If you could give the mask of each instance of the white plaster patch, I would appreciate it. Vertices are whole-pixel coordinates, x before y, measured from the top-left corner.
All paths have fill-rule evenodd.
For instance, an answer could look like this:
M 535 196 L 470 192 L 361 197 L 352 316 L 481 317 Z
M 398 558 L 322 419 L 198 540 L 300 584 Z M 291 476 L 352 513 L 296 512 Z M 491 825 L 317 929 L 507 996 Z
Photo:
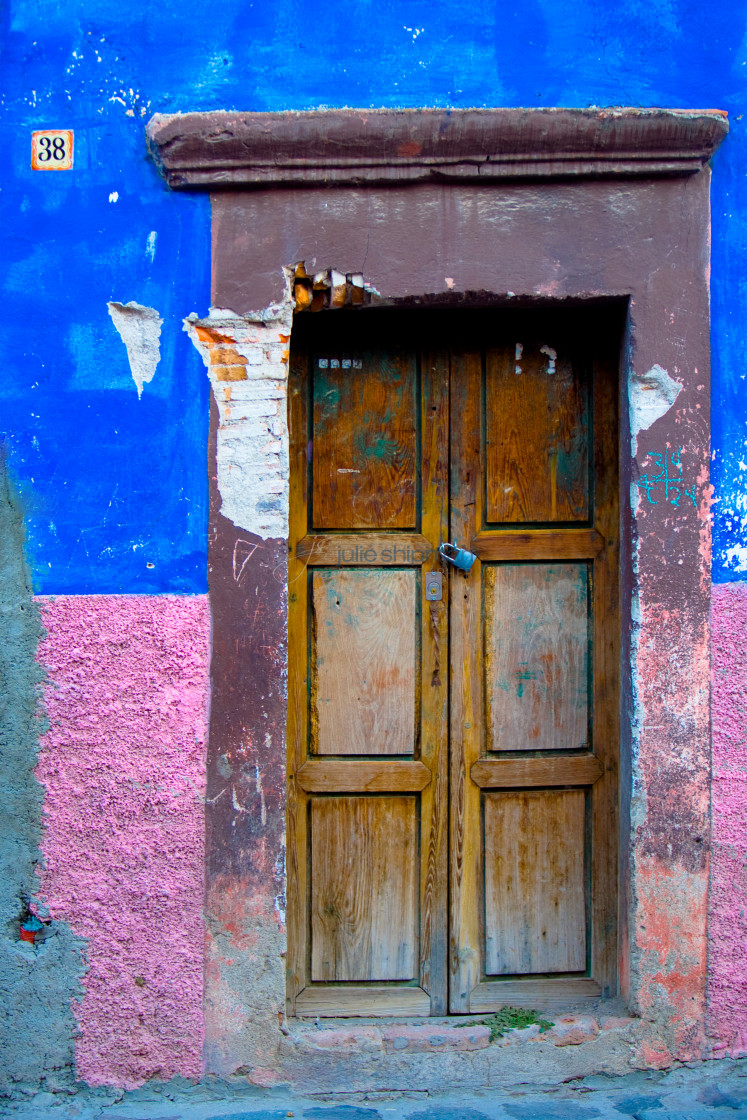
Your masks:
M 747 572 L 747 547 L 743 545 L 736 545 L 725 550 L 725 558 L 726 564 L 736 572 Z
M 184 328 L 201 355 L 208 371 L 219 416 L 217 436 L 217 483 L 221 501 L 221 513 L 238 528 L 261 538 L 286 538 L 288 534 L 288 492 L 289 458 L 287 420 L 287 384 L 289 345 L 292 322 L 292 304 L 289 297 L 286 302 L 246 316 L 240 316 L 229 310 L 213 309 L 204 320 L 193 314 L 184 320 Z
M 114 191 L 109 194 L 108 199 L 109 203 L 117 203 L 119 196 L 117 191 Z
M 157 232 L 154 230 L 149 232 L 146 243 L 146 253 L 152 263 L 154 259 L 156 248 Z
M 548 363 L 546 371 L 548 375 L 554 375 L 556 371 L 557 351 L 553 348 L 547 345 L 540 346 L 540 352 L 548 357 Z
M 654 422 L 664 416 L 674 404 L 682 389 L 682 384 L 670 377 L 667 371 L 656 364 L 644 374 L 637 374 L 634 370 L 630 380 L 630 401 L 629 405 L 631 436 L 631 453 L 634 458 L 637 451 L 639 433 L 650 428 Z
M 109 313 L 116 329 L 126 346 L 131 372 L 140 399 L 145 384 L 152 381 L 160 358 L 160 337 L 163 320 L 155 309 L 149 308 L 132 301 L 126 304 L 110 301 L 107 305 Z

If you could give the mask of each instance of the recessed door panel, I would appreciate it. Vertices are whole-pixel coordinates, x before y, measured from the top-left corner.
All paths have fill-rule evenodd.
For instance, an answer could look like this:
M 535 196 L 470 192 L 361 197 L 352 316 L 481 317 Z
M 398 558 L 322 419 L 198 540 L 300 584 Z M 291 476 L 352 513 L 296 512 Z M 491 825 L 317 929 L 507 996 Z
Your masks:
M 311 799 L 311 977 L 313 981 L 386 981 L 415 979 L 418 971 L 416 916 L 418 911 L 417 882 L 417 809 L 415 797 L 355 796 Z
M 312 579 L 313 636 L 311 654 L 311 751 L 321 755 L 392 755 L 413 754 L 416 746 L 416 626 L 417 616 L 416 597 L 417 573 L 413 570 L 359 569 L 315 570 Z
M 589 392 L 583 366 L 572 363 L 567 343 L 549 335 L 545 342 L 519 332 L 515 342 L 487 351 L 486 360 L 486 518 L 489 523 L 549 523 L 585 520 L 589 517 Z
M 587 563 L 484 565 L 484 655 L 487 749 L 493 751 L 561 750 L 582 749 L 588 746 L 588 700 L 590 691 L 589 576 Z
M 313 377 L 313 424 L 312 443 L 313 527 L 319 529 L 398 529 L 415 527 L 417 498 L 417 371 L 414 351 L 383 347 L 380 352 L 362 351 L 358 357 L 331 356 L 331 351 L 315 354 Z
M 485 794 L 484 819 L 485 916 L 485 973 L 490 976 L 584 972 L 587 962 L 586 942 L 587 932 L 585 865 L 585 796 L 582 790 L 499 792 Z

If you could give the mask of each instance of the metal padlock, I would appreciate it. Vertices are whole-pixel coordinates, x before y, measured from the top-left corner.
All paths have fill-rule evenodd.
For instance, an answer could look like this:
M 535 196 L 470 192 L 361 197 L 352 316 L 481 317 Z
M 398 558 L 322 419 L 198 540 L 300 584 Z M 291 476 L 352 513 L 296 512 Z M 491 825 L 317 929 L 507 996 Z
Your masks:
M 466 573 L 469 572 L 474 563 L 477 558 L 475 554 L 463 548 L 458 547 L 455 543 L 453 544 L 447 542 L 440 545 L 439 550 L 439 555 L 454 566 Z

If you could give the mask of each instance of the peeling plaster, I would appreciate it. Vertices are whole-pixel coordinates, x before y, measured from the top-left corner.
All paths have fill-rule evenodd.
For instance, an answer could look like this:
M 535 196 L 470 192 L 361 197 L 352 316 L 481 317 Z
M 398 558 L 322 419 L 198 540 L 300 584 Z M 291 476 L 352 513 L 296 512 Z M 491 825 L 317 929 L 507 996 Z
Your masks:
M 637 453 L 638 434 L 643 430 L 647 430 L 659 419 L 665 415 L 674 404 L 682 389 L 682 384 L 670 377 L 667 371 L 656 364 L 644 374 L 637 374 L 633 369 L 629 383 L 630 393 L 630 403 L 631 453 L 634 458 Z
M 200 353 L 207 368 L 219 416 L 217 439 L 217 481 L 221 502 L 221 513 L 238 528 L 263 539 L 288 537 L 288 436 L 286 410 L 289 346 L 293 311 L 289 296 L 287 302 L 248 316 L 240 316 L 231 311 L 213 309 L 205 320 L 193 315 L 184 320 L 184 329 Z
M 145 384 L 152 381 L 160 359 L 160 337 L 163 320 L 155 309 L 149 308 L 132 301 L 127 304 L 109 301 L 107 307 L 115 327 L 126 346 L 131 372 L 140 399 Z

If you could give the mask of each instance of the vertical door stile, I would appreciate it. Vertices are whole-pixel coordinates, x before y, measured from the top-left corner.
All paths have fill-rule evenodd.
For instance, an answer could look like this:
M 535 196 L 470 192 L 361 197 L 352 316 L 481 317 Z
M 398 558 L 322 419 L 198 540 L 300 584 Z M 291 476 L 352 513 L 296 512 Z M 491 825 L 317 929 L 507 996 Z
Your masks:
M 443 600 L 426 602 L 424 591 L 425 573 L 441 570 L 437 550 L 448 532 L 449 363 L 448 352 L 424 350 L 421 355 L 422 411 L 422 511 L 421 532 L 431 546 L 431 552 L 421 571 L 422 647 L 422 677 L 421 760 L 431 772 L 431 781 L 421 795 L 421 984 L 431 997 L 431 1015 L 447 1013 L 448 877 L 448 576 L 444 580 Z
M 451 679 L 450 758 L 451 851 L 450 856 L 450 1012 L 467 1013 L 470 1009 L 470 993 L 480 980 L 480 923 L 478 905 L 481 870 L 480 833 L 480 790 L 470 778 L 470 769 L 482 753 L 483 702 L 482 698 L 481 585 L 481 565 L 478 559 L 468 575 L 455 571 L 451 575 L 451 597 L 450 674 Z M 451 464 L 450 471 L 451 527 L 450 539 L 468 547 L 482 521 L 481 442 L 482 361 L 480 352 L 451 351 Z
M 290 447 L 288 605 L 289 651 L 287 739 L 288 743 L 287 806 L 287 878 L 288 906 L 287 997 L 290 1014 L 295 1014 L 295 998 L 305 985 L 307 949 L 308 874 L 307 865 L 307 796 L 295 777 L 306 759 L 308 732 L 308 658 L 306 637 L 308 612 L 308 573 L 305 560 L 297 555 L 297 546 L 306 533 L 308 489 L 307 443 L 308 437 L 308 351 L 294 348 L 291 353 L 289 408 Z
M 595 524 L 605 543 L 593 565 L 593 748 L 603 770 L 592 790 L 592 829 L 594 856 L 592 867 L 592 955 L 602 996 L 613 997 L 617 990 L 618 913 L 617 906 L 619 723 L 620 660 L 619 641 L 621 622 L 619 587 L 619 469 L 616 451 L 618 444 L 618 396 L 616 355 L 600 342 L 593 353 L 594 469 L 595 479 Z

